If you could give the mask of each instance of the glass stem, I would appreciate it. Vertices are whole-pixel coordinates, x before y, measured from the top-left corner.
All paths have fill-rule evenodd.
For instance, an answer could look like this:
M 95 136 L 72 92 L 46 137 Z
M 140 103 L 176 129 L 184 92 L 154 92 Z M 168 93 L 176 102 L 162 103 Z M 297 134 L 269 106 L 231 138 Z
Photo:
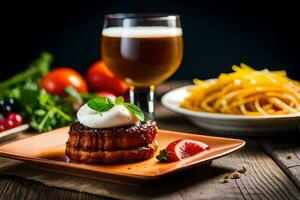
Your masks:
M 147 88 L 135 88 L 134 86 L 130 86 L 130 103 L 133 103 L 140 107 L 143 112 L 145 116 L 145 120 L 154 120 L 154 110 L 155 96 L 154 91 L 155 93 L 155 86 L 151 86 Z

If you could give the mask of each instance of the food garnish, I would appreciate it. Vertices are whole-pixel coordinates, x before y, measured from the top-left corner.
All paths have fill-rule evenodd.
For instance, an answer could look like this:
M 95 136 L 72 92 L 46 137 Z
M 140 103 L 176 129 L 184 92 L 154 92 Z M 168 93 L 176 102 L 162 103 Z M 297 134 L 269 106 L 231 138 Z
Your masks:
M 223 178 L 225 179 L 229 179 L 230 178 L 230 174 L 226 173 Z
M 292 153 L 290 153 L 287 155 L 287 159 L 291 159 L 292 157 Z
M 195 87 L 189 89 L 190 95 L 181 102 L 180 106 L 187 109 L 197 111 L 215 113 L 231 114 L 252 116 L 267 115 L 293 114 L 300 112 L 300 84 L 297 82 L 288 78 L 285 71 L 270 71 L 266 69 L 265 70 L 257 71 L 243 63 L 239 66 L 233 65 L 232 68 L 234 72 L 226 74 L 224 73 L 214 80 L 209 80 L 203 81 L 196 79 L 194 81 Z
M 236 171 L 240 173 L 245 173 L 246 172 L 246 168 L 247 167 L 243 166 L 238 170 Z
M 124 102 L 124 98 L 121 96 L 117 97 L 115 101 L 107 97 L 99 96 L 100 97 L 95 97 L 91 99 L 87 102 L 88 107 L 96 111 L 101 112 L 105 112 L 109 110 L 116 105 L 121 105 L 123 106 L 131 112 L 139 119 L 142 121 L 144 121 L 144 115 L 142 111 L 139 107 L 135 105 L 130 103 Z
M 222 182 L 223 183 L 228 183 L 229 181 L 229 179 L 225 179 L 225 177 Z
M 229 175 L 228 173 L 224 175 L 223 178 L 222 183 L 228 183 L 230 179 L 230 173 Z
M 155 157 L 160 161 L 172 162 L 181 160 L 185 158 L 189 157 L 209 149 L 208 145 L 199 141 L 192 140 L 188 139 L 180 139 L 170 143 L 166 148 L 160 151 L 159 155 Z
M 75 113 L 72 107 L 73 104 L 79 100 L 74 97 L 74 92 L 72 89 L 68 89 L 67 95 L 63 96 L 58 96 L 47 93 L 44 89 L 39 87 L 39 83 L 43 76 L 50 72 L 50 66 L 53 60 L 52 54 L 45 52 L 40 55 L 40 57 L 30 64 L 28 68 L 18 73 L 7 80 L 0 82 L 0 102 L 6 102 L 10 101 L 10 104 L 7 103 L 3 105 L 1 113 L 8 116 L 12 109 L 12 111 L 19 114 L 15 114 L 6 122 L 0 126 L 0 131 L 12 128 L 23 123 L 29 123 L 32 128 L 38 132 L 42 132 L 54 129 L 55 128 L 67 125 L 75 119 Z M 23 117 L 21 121 L 19 115 Z M 14 105 L 11 104 L 14 100 Z
M 244 174 L 246 171 L 246 167 L 243 165 L 241 168 L 234 172 L 230 174 L 227 173 L 224 175 L 221 183 L 228 183 L 230 179 L 239 179 L 243 173 Z
M 237 172 L 232 173 L 230 178 L 233 179 L 238 179 L 242 176 L 241 175 L 240 173 L 236 171 Z

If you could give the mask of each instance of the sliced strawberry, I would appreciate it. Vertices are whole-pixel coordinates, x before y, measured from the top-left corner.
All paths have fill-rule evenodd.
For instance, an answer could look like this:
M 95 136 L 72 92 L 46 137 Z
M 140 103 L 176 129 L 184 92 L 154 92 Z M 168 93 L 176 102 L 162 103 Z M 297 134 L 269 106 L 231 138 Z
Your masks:
M 192 156 L 205 150 L 209 149 L 208 145 L 199 141 L 192 140 L 188 139 L 180 139 L 175 141 L 174 141 L 169 144 L 166 149 L 161 150 L 159 155 L 156 158 L 161 161 L 165 161 L 169 162 L 178 161 L 188 157 Z

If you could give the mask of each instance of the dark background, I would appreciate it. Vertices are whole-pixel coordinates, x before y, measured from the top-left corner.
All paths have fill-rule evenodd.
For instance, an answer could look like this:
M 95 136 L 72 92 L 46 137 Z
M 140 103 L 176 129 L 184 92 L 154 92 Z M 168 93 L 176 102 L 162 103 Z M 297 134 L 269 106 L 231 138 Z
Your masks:
M 203 79 L 214 77 L 223 72 L 230 72 L 232 64 L 237 64 L 244 62 L 258 69 L 266 68 L 273 69 L 287 69 L 290 76 L 296 79 L 300 79 L 298 68 L 300 64 L 299 53 L 300 42 L 299 37 L 299 13 L 297 4 L 289 1 L 272 2 L 262 1 L 219 1 L 213 0 L 203 3 L 188 1 L 141 1 L 81 1 L 77 3 L 70 1 L 46 1 L 21 3 L 16 1 L 0 5 L 0 20 L 1 24 L 0 35 L 0 48 L 1 54 L 0 65 L 1 69 L 0 76 L 1 81 L 24 67 L 44 50 L 52 52 L 55 57 L 54 67 L 61 66 L 71 66 L 84 73 L 88 66 L 100 57 L 100 36 L 104 14 L 118 12 L 167 12 L 181 14 L 184 37 L 184 59 L 181 67 L 171 79 L 190 79 L 196 77 Z

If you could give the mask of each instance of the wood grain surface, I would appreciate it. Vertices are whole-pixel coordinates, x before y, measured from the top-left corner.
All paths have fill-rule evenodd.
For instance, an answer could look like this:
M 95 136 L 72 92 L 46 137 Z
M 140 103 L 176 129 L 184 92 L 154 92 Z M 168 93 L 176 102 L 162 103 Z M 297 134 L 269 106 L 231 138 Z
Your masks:
M 101 197 L 85 193 L 72 191 L 70 190 L 61 189 L 54 187 L 48 187 L 41 183 L 27 180 L 19 177 L 9 176 L 0 176 L 0 200 L 6 200 L 10 199 L 14 200 L 45 199 L 51 199 L 55 200 L 64 199 L 73 199 L 92 200 L 96 200 L 111 199 L 106 197 Z
M 144 195 L 148 199 L 248 199 L 300 199 L 300 150 L 298 132 L 296 133 L 287 133 L 284 137 L 268 138 L 246 138 L 247 144 L 245 148 L 233 154 L 214 161 L 210 167 L 206 166 L 201 166 L 184 171 L 144 186 L 143 188 L 135 188 L 131 191 Z M 48 187 L 41 183 L 35 182 L 12 176 L 0 176 L 0 199 L 92 199 L 108 199 L 84 193 L 52 187 Z M 204 131 L 190 123 L 189 121 L 163 108 L 159 103 L 156 110 L 158 126 L 163 129 L 187 132 L 206 134 L 210 135 L 211 133 Z M 239 179 L 230 179 L 228 183 L 222 183 L 223 178 L 226 173 L 231 173 L 241 168 L 242 166 L 246 166 L 246 172 L 242 174 Z M 163 84 L 159 90 L 164 92 L 172 88 L 173 84 Z M 292 155 L 290 159 L 286 158 L 289 153 Z M 181 85 L 176 81 L 176 87 Z M 123 199 L 127 199 L 125 195 Z
M 259 142 L 262 146 L 263 148 L 268 154 L 280 167 L 294 183 L 298 188 L 299 190 L 300 188 L 300 140 L 299 133 L 295 133 L 297 134 L 290 134 L 290 135 L 274 139 L 263 139 L 259 140 Z

